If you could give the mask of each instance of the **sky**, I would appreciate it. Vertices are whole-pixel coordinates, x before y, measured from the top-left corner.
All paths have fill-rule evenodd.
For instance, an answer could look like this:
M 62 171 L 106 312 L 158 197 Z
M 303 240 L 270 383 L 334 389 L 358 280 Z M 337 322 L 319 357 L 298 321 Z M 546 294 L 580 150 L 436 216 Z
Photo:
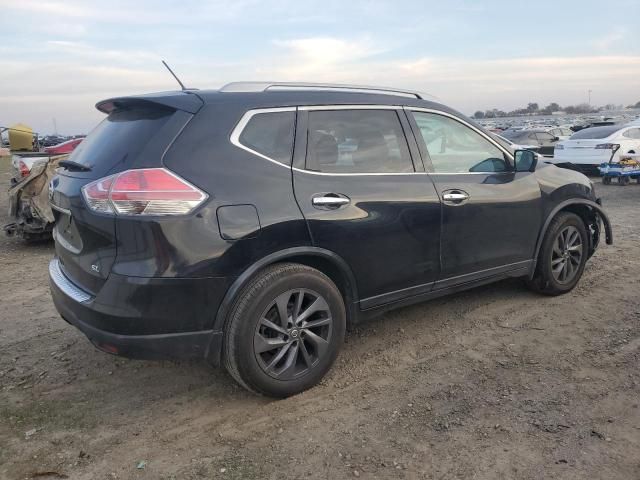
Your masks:
M 164 58 L 188 87 L 217 88 L 231 81 L 263 80 L 325 82 L 388 86 L 423 91 L 466 113 L 492 108 L 511 110 L 535 101 L 542 106 L 554 101 L 562 105 L 586 102 L 591 89 L 592 104 L 630 104 L 640 101 L 640 0 L 540 0 L 430 1 L 288 0 L 180 1 L 158 0 L 121 1 L 73 0 L 0 0 L 0 127 L 22 122 L 42 133 L 53 133 L 54 121 L 60 134 L 86 133 L 103 118 L 94 106 L 97 101 L 109 97 L 177 89 L 177 84 L 160 63 Z

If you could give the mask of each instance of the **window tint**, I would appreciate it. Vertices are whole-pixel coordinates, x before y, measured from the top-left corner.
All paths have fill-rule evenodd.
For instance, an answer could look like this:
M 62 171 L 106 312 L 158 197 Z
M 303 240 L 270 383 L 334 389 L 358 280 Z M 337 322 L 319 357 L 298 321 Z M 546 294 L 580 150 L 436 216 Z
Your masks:
M 295 112 L 291 111 L 286 112 L 268 112 L 255 114 L 249 121 L 242 132 L 239 138 L 240 143 L 254 151 L 276 161 L 290 166 L 291 161 L 294 131 Z
M 392 173 L 413 172 L 414 170 L 406 141 L 397 113 L 391 110 L 327 110 L 327 111 L 309 111 L 306 168 L 315 171 L 335 173 Z
M 623 135 L 628 138 L 636 139 L 640 139 L 640 129 L 636 128 L 628 130 L 623 134 Z
M 539 132 L 536 134 L 539 140 L 544 141 L 551 141 L 554 139 L 554 135 L 544 132 Z
M 606 138 L 620 130 L 620 126 L 603 126 L 601 127 L 592 127 L 581 130 L 574 134 L 571 138 L 572 140 L 583 139 L 602 139 Z
M 441 115 L 421 112 L 412 112 L 416 121 L 433 166 L 434 172 L 439 173 L 495 172 L 502 172 L 510 169 L 502 151 L 482 136 L 470 128 L 455 120 Z

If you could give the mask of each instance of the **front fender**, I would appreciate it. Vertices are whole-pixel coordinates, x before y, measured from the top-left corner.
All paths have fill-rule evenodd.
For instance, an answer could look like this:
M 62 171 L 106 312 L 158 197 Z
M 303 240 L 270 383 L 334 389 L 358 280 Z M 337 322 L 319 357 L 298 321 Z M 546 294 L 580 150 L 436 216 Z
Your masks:
M 537 239 L 534 259 L 537 259 L 544 237 L 551 222 L 556 215 L 567 207 L 573 205 L 584 205 L 592 209 L 596 216 L 602 223 L 604 227 L 606 244 L 610 245 L 613 244 L 613 235 L 610 220 L 600 204 L 596 201 L 580 198 L 572 198 L 564 201 L 560 203 L 550 212 L 545 221 Z

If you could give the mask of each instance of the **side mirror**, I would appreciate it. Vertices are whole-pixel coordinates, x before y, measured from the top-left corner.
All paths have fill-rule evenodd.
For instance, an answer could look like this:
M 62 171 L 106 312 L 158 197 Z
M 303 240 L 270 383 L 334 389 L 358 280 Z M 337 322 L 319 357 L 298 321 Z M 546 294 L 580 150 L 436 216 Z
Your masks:
M 556 136 L 553 138 L 553 142 L 556 142 L 560 140 L 560 138 Z
M 537 155 L 533 151 L 529 150 L 516 150 L 514 155 L 515 163 L 515 168 L 516 172 L 534 172 L 537 164 Z

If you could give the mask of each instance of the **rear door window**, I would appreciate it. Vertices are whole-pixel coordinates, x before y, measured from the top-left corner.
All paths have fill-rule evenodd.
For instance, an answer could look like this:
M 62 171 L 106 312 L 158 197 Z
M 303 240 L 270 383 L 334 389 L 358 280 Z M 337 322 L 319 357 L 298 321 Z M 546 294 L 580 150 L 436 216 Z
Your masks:
M 356 109 L 352 110 L 336 110 L 316 111 L 309 111 L 307 145 L 306 168 L 315 171 L 333 173 L 394 173 L 413 172 L 414 168 L 402 126 L 395 110 Z
M 295 119 L 295 111 L 278 111 L 274 112 L 259 112 L 254 114 L 250 119 L 240 135 L 239 141 L 242 146 L 259 155 L 286 165 L 291 165 L 292 150 L 294 137 Z

